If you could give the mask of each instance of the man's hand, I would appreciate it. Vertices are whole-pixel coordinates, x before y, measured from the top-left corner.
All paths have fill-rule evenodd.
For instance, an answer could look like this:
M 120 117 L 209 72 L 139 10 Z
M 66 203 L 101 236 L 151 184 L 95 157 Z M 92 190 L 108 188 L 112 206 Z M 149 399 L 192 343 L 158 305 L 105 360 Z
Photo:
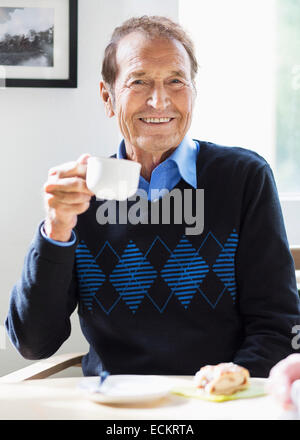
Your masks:
M 280 361 L 271 369 L 267 385 L 267 391 L 271 394 L 280 402 L 284 409 L 293 409 L 293 404 L 291 400 L 291 387 L 294 381 L 300 378 L 300 354 L 295 353 Z
M 75 226 L 77 222 L 77 216 L 83 213 L 89 208 L 90 200 L 93 194 L 86 186 L 86 178 L 87 160 L 90 154 L 84 154 L 76 161 L 67 163 L 50 169 L 48 173 L 48 179 L 44 186 L 44 197 L 46 213 L 46 217 L 44 225 L 44 230 L 48 237 L 54 240 L 65 242 L 70 240 L 72 230 Z

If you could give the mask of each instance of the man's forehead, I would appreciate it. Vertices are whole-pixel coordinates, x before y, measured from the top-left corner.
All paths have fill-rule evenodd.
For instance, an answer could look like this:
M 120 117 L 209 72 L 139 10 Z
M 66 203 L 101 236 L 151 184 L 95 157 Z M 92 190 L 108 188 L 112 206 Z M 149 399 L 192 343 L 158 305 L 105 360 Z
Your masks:
M 132 32 L 124 37 L 119 41 L 116 53 L 116 61 L 120 67 L 123 63 L 130 64 L 137 64 L 142 62 L 153 61 L 159 62 L 162 61 L 171 61 L 185 63 L 189 63 L 189 57 L 183 45 L 177 40 L 158 37 L 154 38 L 151 38 L 139 32 Z

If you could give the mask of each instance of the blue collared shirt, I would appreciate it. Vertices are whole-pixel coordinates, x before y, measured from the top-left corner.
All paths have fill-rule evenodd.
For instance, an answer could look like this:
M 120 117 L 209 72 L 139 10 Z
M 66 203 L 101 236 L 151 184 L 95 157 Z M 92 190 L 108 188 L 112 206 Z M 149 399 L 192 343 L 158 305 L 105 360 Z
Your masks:
M 183 140 L 170 156 L 156 167 L 152 172 L 150 182 L 146 181 L 141 175 L 139 181 L 139 189 L 142 189 L 147 192 L 149 200 L 152 200 L 151 194 L 151 190 L 154 189 L 160 190 L 164 189 L 171 191 L 180 180 L 182 178 L 195 189 L 197 187 L 196 166 L 196 159 L 199 147 L 198 143 L 193 140 L 189 136 L 185 136 Z M 126 159 L 126 152 L 124 139 L 119 146 L 117 154 L 117 159 Z
M 148 200 L 152 200 L 158 195 L 152 194 L 152 190 L 161 190 L 165 189 L 171 191 L 180 180 L 182 178 L 190 185 L 196 189 L 197 187 L 196 162 L 196 158 L 200 147 L 199 144 L 187 135 L 186 135 L 182 141 L 172 154 L 165 160 L 158 165 L 152 172 L 151 177 L 149 182 L 141 176 L 139 180 L 139 188 L 147 192 Z M 63 246 L 73 245 L 76 241 L 76 237 L 74 231 L 72 231 L 72 236 L 69 242 L 61 242 L 50 239 L 45 233 L 42 225 L 41 230 L 42 236 L 52 243 Z M 124 140 L 122 140 L 117 151 L 117 159 L 127 159 L 125 144 Z

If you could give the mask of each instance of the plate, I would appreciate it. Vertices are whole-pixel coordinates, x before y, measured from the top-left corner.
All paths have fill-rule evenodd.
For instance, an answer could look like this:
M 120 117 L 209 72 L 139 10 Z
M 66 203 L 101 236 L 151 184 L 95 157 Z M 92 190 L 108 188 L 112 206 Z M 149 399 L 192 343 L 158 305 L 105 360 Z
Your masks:
M 184 397 L 195 398 L 216 402 L 222 402 L 231 400 L 252 398 L 264 396 L 267 394 L 265 388 L 266 380 L 261 378 L 250 378 L 249 382 L 249 386 L 246 390 L 239 391 L 230 395 L 226 395 L 208 394 L 202 389 L 196 388 L 195 384 L 191 383 L 184 385 L 174 386 L 172 389 L 172 393 L 180 395 Z
M 110 375 L 103 384 L 100 389 L 98 389 L 99 381 L 99 377 L 87 378 L 80 384 L 80 388 L 84 390 L 88 398 L 94 402 L 105 403 L 131 403 L 148 401 L 160 398 L 167 395 L 171 391 L 172 385 L 171 381 L 161 376 L 149 375 Z

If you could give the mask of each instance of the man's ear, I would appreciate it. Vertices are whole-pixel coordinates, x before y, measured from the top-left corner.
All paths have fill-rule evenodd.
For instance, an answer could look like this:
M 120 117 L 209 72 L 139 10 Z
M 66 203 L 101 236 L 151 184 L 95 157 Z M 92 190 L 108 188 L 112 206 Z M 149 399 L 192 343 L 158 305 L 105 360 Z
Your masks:
M 113 117 L 115 115 L 113 107 L 112 97 L 107 85 L 102 81 L 100 83 L 100 94 L 102 99 L 104 103 L 106 115 L 109 117 Z

